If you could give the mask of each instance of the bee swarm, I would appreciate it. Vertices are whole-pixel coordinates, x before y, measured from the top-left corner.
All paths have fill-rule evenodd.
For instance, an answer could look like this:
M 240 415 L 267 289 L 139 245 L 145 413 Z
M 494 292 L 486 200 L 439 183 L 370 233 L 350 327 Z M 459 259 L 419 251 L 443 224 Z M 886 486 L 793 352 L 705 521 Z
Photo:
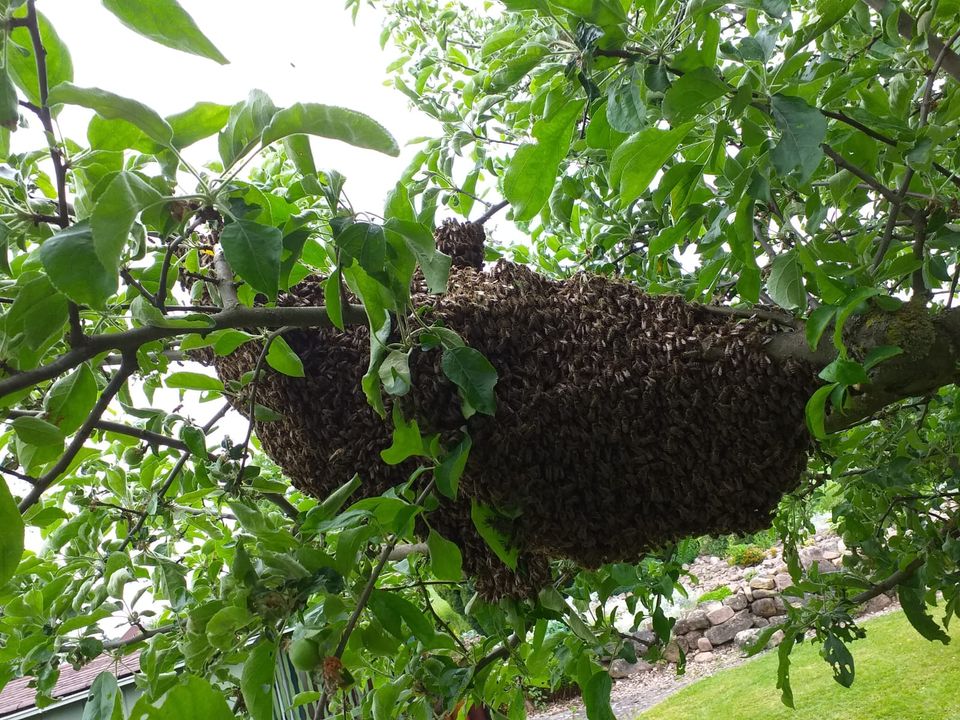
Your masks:
M 479 225 L 447 223 L 437 230 L 438 246 L 454 258 L 447 293 L 437 296 L 415 291 L 414 304 L 429 308 L 423 316 L 457 331 L 467 344 L 483 353 L 498 371 L 496 414 L 463 420 L 456 388 L 440 372 L 440 351 L 413 351 L 411 358 L 413 390 L 398 401 L 406 417 L 417 418 L 424 433 L 436 433 L 453 442 L 464 423 L 474 442 L 455 503 L 445 499 L 429 523 L 462 548 L 465 570 L 477 578 L 478 589 L 487 597 L 531 595 L 549 581 L 548 560 L 564 557 L 588 568 L 610 561 L 636 561 L 643 553 L 688 536 L 749 532 L 764 528 L 782 495 L 797 486 L 811 442 L 804 422 L 804 406 L 817 381 L 809 367 L 770 360 L 762 345 L 777 329 L 763 322 L 719 316 L 675 296 L 652 296 L 623 281 L 581 274 L 565 280 L 550 280 L 524 267 L 502 262 L 489 272 L 481 271 L 483 229 Z M 359 384 L 369 362 L 368 329 L 356 328 L 295 330 L 284 336 L 303 362 L 306 378 L 292 378 L 266 369 L 259 383 L 257 401 L 284 416 L 280 421 L 256 424 L 263 447 L 301 491 L 322 499 L 357 472 L 364 481 L 358 494 L 372 497 L 405 480 L 414 465 L 387 466 L 379 452 L 390 445 L 392 428 L 368 404 Z M 505 567 L 479 535 L 470 518 L 470 498 L 497 509 L 504 517 L 502 528 L 521 555 L 517 572 Z M 234 381 L 253 368 L 261 348 L 250 342 L 231 355 L 214 360 L 221 379 Z M 322 281 L 308 279 L 280 297 L 280 305 L 322 305 Z

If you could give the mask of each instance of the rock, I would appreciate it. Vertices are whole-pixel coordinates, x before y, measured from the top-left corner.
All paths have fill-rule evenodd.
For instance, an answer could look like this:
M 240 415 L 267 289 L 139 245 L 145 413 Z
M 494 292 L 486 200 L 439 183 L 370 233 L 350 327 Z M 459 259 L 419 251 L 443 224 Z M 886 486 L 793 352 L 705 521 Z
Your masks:
M 657 634 L 648 628 L 642 628 L 631 634 L 632 639 L 644 645 L 649 646 L 656 644 L 657 640 Z
M 753 578 L 750 582 L 750 586 L 754 591 L 759 590 L 773 590 L 775 587 L 775 582 L 773 578 L 766 576 L 761 577 L 759 576 Z
M 777 591 L 781 591 L 793 585 L 793 581 L 789 573 L 784 572 L 780 572 L 774 578 Z
M 648 671 L 652 669 L 652 665 L 640 659 L 634 663 L 630 663 L 621 658 L 616 658 L 610 664 L 607 671 L 612 679 L 624 679 Z
M 755 616 L 753 624 L 755 628 L 762 628 L 768 626 L 770 623 L 768 619 L 760 616 Z
M 754 601 L 751 605 L 751 610 L 753 614 L 762 617 L 769 618 L 777 615 L 779 611 L 775 602 L 774 598 L 762 598 Z
M 754 601 L 761 599 L 768 598 L 773 598 L 778 596 L 778 594 L 775 590 L 759 589 L 754 589 L 752 594 Z
M 715 656 L 713 652 L 698 652 L 694 657 L 694 662 L 700 663 L 709 662 L 714 660 Z
M 700 637 L 697 642 L 697 647 L 700 652 L 712 652 L 713 646 L 711 642 L 705 637 Z
M 768 618 L 770 625 L 780 625 L 786 622 L 788 616 L 784 615 L 775 615 L 775 616 Z
M 738 592 L 737 594 L 728 597 L 723 600 L 723 603 L 735 611 L 739 611 L 745 608 L 748 603 L 746 597 L 743 593 Z
M 753 592 L 747 583 L 742 589 L 742 593 L 743 592 L 748 602 L 752 602 L 753 598 Z
M 707 617 L 707 613 L 703 610 L 699 609 L 694 610 L 677 620 L 673 630 L 675 635 L 684 635 L 695 630 L 700 630 L 708 628 L 711 624 Z
M 762 630 L 758 628 L 751 628 L 740 631 L 735 635 L 734 642 L 737 647 L 742 650 L 746 650 L 754 644 L 761 634 Z
M 816 564 L 820 573 L 830 573 L 835 572 L 839 569 L 824 556 L 823 552 L 819 547 L 813 546 L 800 549 L 799 556 L 801 563 L 805 570 L 809 570 L 812 565 Z
M 734 643 L 741 650 L 746 651 L 754 645 L 764 630 L 757 628 L 753 628 L 737 633 Z M 770 649 L 777 646 L 783 641 L 784 633 L 779 630 L 772 634 L 765 646 L 765 649 Z
M 682 637 L 686 648 L 689 651 L 696 649 L 699 640 L 703 638 L 703 633 L 699 631 L 692 631 Z
M 861 613 L 871 613 L 878 612 L 886 608 L 892 603 L 892 599 L 888 596 L 884 594 L 881 594 L 867 601 L 862 607 Z
M 721 606 L 709 612 L 708 612 L 706 616 L 712 626 L 718 626 L 734 617 L 736 613 L 730 606 Z
M 675 641 L 671 641 L 665 646 L 663 653 L 663 659 L 670 663 L 677 663 L 680 658 L 681 650 L 678 643 Z
M 710 628 L 704 633 L 705 637 L 715 646 L 721 645 L 734 639 L 737 633 L 751 627 L 753 623 L 753 617 L 748 609 L 736 613 L 725 622 Z
M 633 646 L 634 652 L 637 657 L 641 657 L 645 655 L 649 650 L 649 646 L 637 641 L 638 640 L 630 639 L 627 641 Z
M 824 559 L 832 562 L 840 558 L 841 556 L 839 552 L 829 551 L 823 551 L 823 557 Z

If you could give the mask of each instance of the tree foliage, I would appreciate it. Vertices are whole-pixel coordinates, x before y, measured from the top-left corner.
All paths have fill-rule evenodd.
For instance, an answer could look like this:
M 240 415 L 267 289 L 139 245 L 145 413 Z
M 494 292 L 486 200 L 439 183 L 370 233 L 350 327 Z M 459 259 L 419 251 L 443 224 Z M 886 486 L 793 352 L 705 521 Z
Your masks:
M 556 563 L 552 582 L 536 600 L 487 603 L 474 595 L 457 546 L 432 529 L 421 546 L 413 526 L 457 491 L 471 439 L 449 449 L 421 435 L 416 419 L 393 413 L 394 442 L 381 456 L 390 464 L 415 456 L 419 469 L 385 496 L 352 502 L 360 477 L 325 499 L 303 497 L 257 449 L 256 437 L 229 438 L 219 431 L 229 398 L 251 389 L 251 414 L 269 423 L 271 410 L 256 405 L 256 382 L 264 368 L 302 376 L 303 364 L 282 338 L 288 328 L 368 323 L 372 361 L 362 386 L 372 404 L 412 391 L 406 353 L 422 342 L 441 348 L 443 372 L 459 387 L 463 411 L 496 415 L 496 370 L 483 356 L 445 328 L 409 327 L 411 278 L 418 264 L 432 291 L 444 289 L 450 260 L 434 249 L 431 230 L 450 213 L 486 221 L 501 211 L 520 233 L 496 231 L 487 252 L 562 278 L 580 271 L 623 276 L 651 293 L 672 293 L 746 317 L 757 312 L 797 331 L 770 349 L 772 357 L 815 363 L 824 382 L 807 405 L 808 426 L 818 441 L 800 491 L 784 498 L 774 524 L 784 540 L 795 584 L 775 683 L 790 704 L 789 653 L 795 643 L 813 638 L 841 685 L 854 681 L 855 606 L 894 589 L 915 629 L 930 640 L 949 639 L 926 607 L 943 601 L 948 622 L 957 611 L 960 550 L 957 534 L 960 318 L 952 307 L 960 274 L 960 63 L 957 1 L 820 0 L 813 5 L 777 0 L 506 0 L 479 4 L 392 0 L 382 40 L 399 49 L 391 82 L 442 129 L 426 139 L 380 214 L 352 208 L 340 172 L 318 169 L 307 138 L 312 134 L 395 155 L 397 142 L 378 121 L 344 108 L 303 102 L 281 109 L 260 89 L 230 107 L 203 101 L 166 118 L 134 99 L 75 85 L 69 50 L 32 0 L 6 0 L 0 91 L 0 398 L 6 417 L 0 501 L 0 681 L 33 676 L 40 704 L 48 703 L 61 666 L 141 649 L 140 700 L 130 718 L 271 716 L 275 658 L 281 648 L 316 678 L 318 690 L 293 702 L 375 718 L 448 716 L 481 701 L 510 719 L 525 716 L 525 692 L 576 682 L 592 719 L 609 717 L 610 680 L 601 663 L 634 651 L 605 601 L 624 594 L 633 630 L 649 619 L 658 638 L 649 655 L 657 658 L 672 629 L 663 604 L 680 585 L 685 544 L 591 571 Z M 122 24 L 153 41 L 220 63 L 227 61 L 176 1 L 104 0 Z M 803 573 L 796 553 L 826 488 L 849 555 L 838 574 Z M 237 386 L 175 362 L 191 350 L 227 355 L 253 340 L 263 343 L 257 368 Z M 277 294 L 311 274 L 327 275 L 324 307 L 276 308 Z M 94 111 L 85 138 L 59 138 L 54 120 L 78 107 Z M 90 717 L 116 717 L 117 685 L 104 676 L 95 685 Z M 42 127 L 49 145 L 14 155 L 8 141 L 21 123 Z M 183 148 L 216 136 L 217 157 L 196 168 L 182 157 Z M 507 565 L 512 551 L 475 505 L 477 527 Z M 116 641 L 106 632 L 119 621 L 140 629 L 136 637 Z M 402 342 L 382 344 L 397 323 Z

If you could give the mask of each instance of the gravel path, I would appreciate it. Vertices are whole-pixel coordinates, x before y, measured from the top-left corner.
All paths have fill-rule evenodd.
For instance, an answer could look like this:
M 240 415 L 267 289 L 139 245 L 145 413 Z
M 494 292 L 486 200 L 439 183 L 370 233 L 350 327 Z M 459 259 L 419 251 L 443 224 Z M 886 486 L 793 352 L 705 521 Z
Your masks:
M 649 671 L 630 678 L 615 681 L 611 696 L 611 705 L 617 720 L 635 720 L 639 713 L 653 706 L 680 689 L 714 673 L 746 661 L 735 648 L 729 647 L 714 649 L 715 659 L 707 663 L 688 662 L 685 674 L 678 676 L 673 665 L 662 664 Z M 586 716 L 582 703 L 578 698 L 548 707 L 528 715 L 529 720 L 585 720 Z

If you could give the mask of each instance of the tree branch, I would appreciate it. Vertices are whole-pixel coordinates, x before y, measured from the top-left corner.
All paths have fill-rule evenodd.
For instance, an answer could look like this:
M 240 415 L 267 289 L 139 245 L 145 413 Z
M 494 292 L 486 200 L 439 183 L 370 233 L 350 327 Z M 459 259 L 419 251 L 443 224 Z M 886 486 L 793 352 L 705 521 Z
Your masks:
M 110 333 L 88 336 L 88 340 L 80 347 L 68 351 L 49 364 L 15 374 L 0 381 L 0 397 L 54 378 L 105 352 L 116 351 L 134 351 L 143 345 L 153 341 L 201 332 L 205 333 L 224 329 L 297 327 L 333 327 L 324 307 L 254 307 L 238 306 L 210 316 L 212 324 L 209 329 L 158 327 L 143 327 L 117 333 Z M 366 316 L 362 305 L 344 305 L 344 323 L 352 325 L 366 325 Z
M 948 44 L 943 43 L 934 33 L 926 33 L 929 57 L 936 59 L 943 54 L 942 66 L 955 80 L 960 81 L 960 56 L 950 49 Z M 898 31 L 902 37 L 911 40 L 916 33 L 917 25 L 916 20 L 901 7 L 898 18 Z M 879 13 L 885 13 L 891 4 L 888 0 L 861 0 L 867 5 Z
M 21 514 L 39 501 L 42 495 L 60 476 L 67 468 L 82 448 L 93 431 L 97 423 L 113 399 L 122 388 L 128 379 L 138 368 L 135 352 L 127 351 L 119 368 L 110 381 L 86 419 L 75 435 L 65 452 L 53 467 L 37 480 L 35 485 L 19 504 Z
M 46 61 L 46 52 L 41 37 L 35 4 L 35 0 L 26 0 L 27 11 L 23 23 L 30 35 L 35 58 L 40 104 L 38 113 L 47 141 L 53 165 L 57 190 L 58 212 L 56 223 L 62 228 L 69 226 L 69 210 L 66 186 L 66 170 L 62 152 L 57 142 L 48 101 L 49 88 Z
M 489 220 L 498 212 L 509 205 L 508 201 L 505 200 L 491 206 L 473 223 L 477 225 L 482 225 Z

